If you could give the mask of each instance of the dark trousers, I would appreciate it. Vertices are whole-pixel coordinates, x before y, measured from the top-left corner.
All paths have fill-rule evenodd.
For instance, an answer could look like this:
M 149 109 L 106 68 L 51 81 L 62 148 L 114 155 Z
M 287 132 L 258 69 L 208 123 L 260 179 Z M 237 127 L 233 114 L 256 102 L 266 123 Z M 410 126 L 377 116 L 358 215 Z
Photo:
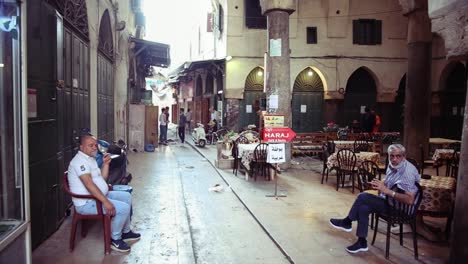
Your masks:
M 160 125 L 160 137 L 159 141 L 162 143 L 167 141 L 167 126 L 165 125 Z
M 368 229 L 369 215 L 372 213 L 381 213 L 385 212 L 386 206 L 384 198 L 368 193 L 364 192 L 359 194 L 350 210 L 348 217 L 353 221 L 358 221 L 356 236 L 359 237 L 366 238 L 368 233 Z
M 182 143 L 184 143 L 185 139 L 185 126 L 179 126 L 178 129 L 178 135 Z

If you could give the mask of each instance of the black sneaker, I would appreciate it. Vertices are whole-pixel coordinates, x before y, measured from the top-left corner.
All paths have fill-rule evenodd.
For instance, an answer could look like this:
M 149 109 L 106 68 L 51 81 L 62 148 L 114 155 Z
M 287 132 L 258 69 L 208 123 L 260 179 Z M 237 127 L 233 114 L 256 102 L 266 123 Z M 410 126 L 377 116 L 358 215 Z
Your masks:
M 346 232 L 350 232 L 352 231 L 352 227 L 351 223 L 347 224 L 345 223 L 344 219 L 337 219 L 332 218 L 329 222 L 330 222 L 331 226 L 337 229 L 342 230 Z
M 358 240 L 352 245 L 347 247 L 346 250 L 347 251 L 354 254 L 359 252 L 362 251 L 368 251 L 367 242 L 362 242 Z
M 132 231 L 127 232 L 129 233 L 123 233 L 122 236 L 122 240 L 125 242 L 137 241 L 138 240 L 141 238 L 141 234 L 132 232 Z
M 121 252 L 129 252 L 131 248 L 130 247 L 130 246 L 125 243 L 122 239 L 116 240 L 111 239 L 111 248 L 114 250 Z

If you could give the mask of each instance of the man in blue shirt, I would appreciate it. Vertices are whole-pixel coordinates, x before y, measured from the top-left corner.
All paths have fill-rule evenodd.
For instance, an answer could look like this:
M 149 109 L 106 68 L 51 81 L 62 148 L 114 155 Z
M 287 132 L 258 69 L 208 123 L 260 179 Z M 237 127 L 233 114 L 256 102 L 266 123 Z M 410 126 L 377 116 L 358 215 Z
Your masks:
M 374 189 L 379 191 L 379 196 L 364 192 L 359 194 L 351 208 L 347 217 L 343 219 L 330 219 L 330 223 L 334 228 L 348 232 L 352 232 L 352 221 L 358 221 L 356 236 L 357 235 L 358 239 L 354 244 L 346 248 L 347 252 L 354 253 L 362 251 L 368 251 L 367 242 L 366 238 L 368 231 L 369 214 L 374 213 L 382 213 L 386 210 L 385 197 L 388 195 L 401 202 L 408 204 L 413 204 L 418 189 L 415 183 L 420 181 L 420 176 L 415 166 L 406 160 L 406 149 L 400 144 L 393 144 L 388 147 L 389 161 L 389 165 L 386 172 L 386 178 L 382 181 L 376 179 L 372 180 L 371 184 Z M 402 192 L 396 192 L 390 189 L 395 183 Z

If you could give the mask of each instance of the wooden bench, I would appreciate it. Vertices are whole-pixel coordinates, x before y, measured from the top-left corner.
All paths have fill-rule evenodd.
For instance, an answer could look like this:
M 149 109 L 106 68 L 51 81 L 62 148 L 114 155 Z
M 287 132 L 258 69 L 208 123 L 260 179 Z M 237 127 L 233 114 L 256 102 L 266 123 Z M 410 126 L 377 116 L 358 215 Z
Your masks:
M 318 155 L 322 153 L 322 148 L 323 142 L 327 141 L 327 134 L 323 133 L 297 133 L 295 138 L 292 141 L 291 147 L 292 155 L 298 154 L 313 155 Z

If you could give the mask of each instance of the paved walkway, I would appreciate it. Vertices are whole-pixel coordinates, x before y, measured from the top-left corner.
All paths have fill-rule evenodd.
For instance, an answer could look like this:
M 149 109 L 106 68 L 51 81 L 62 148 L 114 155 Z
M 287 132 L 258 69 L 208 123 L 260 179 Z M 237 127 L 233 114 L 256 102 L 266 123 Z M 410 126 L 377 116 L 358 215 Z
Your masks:
M 153 153 L 134 153 L 129 156 L 129 171 L 133 172 L 134 202 L 135 211 L 133 222 L 134 229 L 143 234 L 142 240 L 132 245 L 132 251 L 129 255 L 113 252 L 107 256 L 103 255 L 102 235 L 99 225 L 94 225 L 86 239 L 77 238 L 76 249 L 70 254 L 68 245 L 71 217 L 67 217 L 58 231 L 33 252 L 33 263 L 287 263 L 286 254 L 296 263 L 389 263 L 384 259 L 385 235 L 379 232 L 375 246 L 369 246 L 369 251 L 353 255 L 347 253 L 344 248 L 355 241 L 354 233 L 346 233 L 330 228 L 328 218 L 345 216 L 356 195 L 351 193 L 350 189 L 341 189 L 337 192 L 334 187 L 335 177 L 331 175 L 328 183 L 320 184 L 322 162 L 314 158 L 295 158 L 290 169 L 278 177 L 279 193 L 288 195 L 277 199 L 265 196 L 274 193 L 274 182 L 265 181 L 259 178 L 256 182 L 245 180 L 242 174 L 233 175 L 231 170 L 218 170 L 213 167 L 217 148 L 209 145 L 205 148 L 194 147 L 190 144 L 173 143 L 168 146 L 162 146 Z M 396 236 L 392 235 L 390 251 L 390 263 L 444 263 L 448 258 L 448 247 L 446 243 L 431 243 L 420 237 L 419 241 L 420 262 L 414 260 L 410 233 L 405 235 L 404 247 L 400 246 Z M 219 193 L 207 192 L 215 184 L 222 184 L 225 191 Z M 194 153 L 198 150 L 206 159 Z M 266 230 L 274 240 L 269 238 L 262 228 Z

